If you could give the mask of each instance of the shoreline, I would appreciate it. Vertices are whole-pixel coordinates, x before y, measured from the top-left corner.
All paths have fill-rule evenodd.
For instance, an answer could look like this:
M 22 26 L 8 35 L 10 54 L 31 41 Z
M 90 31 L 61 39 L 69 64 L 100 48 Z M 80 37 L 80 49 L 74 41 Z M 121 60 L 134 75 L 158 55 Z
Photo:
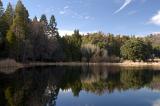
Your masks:
M 137 62 L 127 61 L 116 63 L 103 62 L 99 63 L 93 63 L 89 62 L 91 63 L 83 62 L 37 62 L 21 63 L 14 61 L 16 60 L 9 59 L 5 59 L 7 60 L 1 60 L 0 63 L 0 69 L 7 68 L 23 68 L 27 67 L 42 66 L 81 66 L 86 65 L 93 66 L 91 65 L 98 66 L 113 66 L 128 67 L 144 67 L 148 66 L 151 67 L 149 66 L 156 67 L 160 67 L 160 62 Z
M 72 66 L 76 65 L 74 66 L 89 65 L 95 65 L 110 66 L 117 66 L 130 67 L 134 67 L 149 66 L 156 66 L 160 67 L 160 62 L 147 62 L 149 63 L 145 62 L 129 62 L 115 63 L 93 63 L 79 62 L 45 62 L 47 63 L 43 62 L 34 62 L 36 63 L 32 62 L 34 63 L 30 63 L 26 65 L 33 66 L 50 66 L 54 65 L 59 66 Z
M 31 62 L 26 64 L 22 63 L 19 63 L 13 60 L 7 60 L 9 59 L 1 61 L 0 62 L 0 72 L 8 74 L 13 73 L 18 69 L 25 68 L 34 67 L 53 66 L 92 66 L 109 67 L 114 67 L 127 68 L 131 69 L 129 68 L 145 68 L 150 69 L 150 68 L 158 70 L 160 70 L 160 62 L 147 62 L 149 63 L 145 62 L 128 62 L 128 61 L 120 63 L 94 63 L 78 62 Z

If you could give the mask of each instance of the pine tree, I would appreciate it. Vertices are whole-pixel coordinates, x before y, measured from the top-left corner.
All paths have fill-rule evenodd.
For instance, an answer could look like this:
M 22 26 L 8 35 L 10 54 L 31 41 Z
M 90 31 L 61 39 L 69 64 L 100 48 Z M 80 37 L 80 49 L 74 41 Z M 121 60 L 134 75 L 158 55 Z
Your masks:
M 14 16 L 14 11 L 12 5 L 9 3 L 6 10 L 4 14 L 5 15 L 5 19 L 8 24 L 8 25 L 12 25 Z
M 60 38 L 59 35 L 57 25 L 56 19 L 55 18 L 53 14 L 50 19 L 50 21 L 49 25 L 50 31 L 49 31 L 51 36 L 55 36 L 58 40 Z
M 49 28 L 47 18 L 45 14 L 43 14 L 40 19 L 41 24 L 43 25 L 43 29 L 47 38 L 48 34 L 49 36 Z
M 26 57 L 26 53 L 27 43 L 25 43 L 29 41 L 27 40 L 29 31 L 28 25 L 29 23 L 29 17 L 28 19 L 29 15 L 28 12 L 22 3 L 21 0 L 19 0 L 17 3 L 15 10 L 15 12 L 14 16 L 15 16 L 13 20 L 13 23 L 9 31 L 8 30 L 7 38 L 8 44 L 11 44 L 13 45 L 9 45 L 11 50 L 10 52 L 11 56 L 16 56 L 14 57 L 18 60 L 20 60 L 24 61 Z M 8 39 L 10 38 L 14 38 L 15 39 L 11 39 L 15 41 L 12 41 L 13 43 Z M 14 47 L 11 46 L 15 45 L 14 46 Z
M 37 22 L 38 20 L 36 16 L 33 18 L 33 22 Z
M 5 48 L 6 46 L 6 40 L 5 39 L 8 28 L 9 27 L 5 19 L 3 5 L 1 1 L 1 0 L 0 1 L 0 48 L 1 52 L 0 53 L 0 57 L 3 57 L 7 55 Z
M 80 48 L 81 46 L 82 41 L 81 36 L 79 32 L 79 30 L 74 30 L 74 34 L 72 36 L 74 37 L 75 43 L 77 46 L 78 47 Z
M 2 1 L 0 0 L 0 18 L 3 14 L 4 10 Z
M 47 18 L 45 14 L 42 14 L 41 19 L 40 17 L 40 22 L 45 25 L 49 25 L 48 24 Z
M 0 33 L 2 36 L 1 37 L 5 38 L 6 36 L 7 30 L 9 30 L 9 26 L 12 24 L 13 18 L 13 9 L 10 3 L 9 3 L 5 12 L 6 13 L 2 12 L 3 15 L 0 17 Z M 1 10 L 3 11 L 3 7 L 2 6 L 3 6 L 1 0 L 0 3 L 1 6 L 0 7 L 2 8 Z
M 3 34 L 2 30 L 3 32 L 3 28 L 2 27 L 4 26 L 2 26 L 4 22 L 3 23 L 4 19 L 3 17 L 2 17 L 4 13 L 3 4 L 1 0 L 0 1 L 0 38 Z

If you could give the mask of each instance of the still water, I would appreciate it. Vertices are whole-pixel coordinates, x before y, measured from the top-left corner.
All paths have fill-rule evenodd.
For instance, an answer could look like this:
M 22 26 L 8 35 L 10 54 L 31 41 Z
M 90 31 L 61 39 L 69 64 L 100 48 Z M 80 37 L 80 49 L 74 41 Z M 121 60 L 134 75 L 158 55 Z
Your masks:
M 17 70 L 13 73 L 8 74 L 2 73 L 0 75 L 0 106 L 160 106 L 160 71 L 150 68 L 134 68 L 126 69 L 118 67 L 94 66 L 77 66 L 73 67 L 69 66 L 62 67 L 55 66 L 50 67 L 36 67 L 20 69 Z

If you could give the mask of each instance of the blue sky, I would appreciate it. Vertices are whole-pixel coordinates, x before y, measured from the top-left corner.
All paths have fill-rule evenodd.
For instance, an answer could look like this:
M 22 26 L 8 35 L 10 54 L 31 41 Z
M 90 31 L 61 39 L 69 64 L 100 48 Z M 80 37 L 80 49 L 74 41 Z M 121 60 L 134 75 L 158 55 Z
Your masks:
M 75 29 L 80 29 L 81 32 L 90 32 L 101 31 L 105 33 L 123 34 L 127 34 L 144 35 L 156 32 L 160 32 L 160 0 L 22 0 L 25 5 L 29 11 L 31 19 L 35 16 L 39 17 L 44 13 L 46 14 L 48 18 L 53 14 L 54 14 L 56 18 L 58 23 L 58 27 L 62 34 L 63 33 L 69 33 Z M 15 6 L 17 0 L 2 0 L 4 4 L 5 7 L 8 2 L 10 2 Z

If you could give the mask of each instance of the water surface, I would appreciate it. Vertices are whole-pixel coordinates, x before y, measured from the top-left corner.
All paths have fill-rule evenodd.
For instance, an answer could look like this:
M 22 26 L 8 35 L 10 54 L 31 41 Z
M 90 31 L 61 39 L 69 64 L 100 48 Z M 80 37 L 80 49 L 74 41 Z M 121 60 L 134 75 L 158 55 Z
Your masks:
M 154 70 L 150 68 L 134 68 L 126 69 L 118 67 L 94 66 L 87 66 L 63 67 L 53 66 L 51 67 L 36 67 L 19 69 L 13 73 L 8 74 L 0 73 L 0 106 L 60 106 L 160 106 L 160 70 Z

